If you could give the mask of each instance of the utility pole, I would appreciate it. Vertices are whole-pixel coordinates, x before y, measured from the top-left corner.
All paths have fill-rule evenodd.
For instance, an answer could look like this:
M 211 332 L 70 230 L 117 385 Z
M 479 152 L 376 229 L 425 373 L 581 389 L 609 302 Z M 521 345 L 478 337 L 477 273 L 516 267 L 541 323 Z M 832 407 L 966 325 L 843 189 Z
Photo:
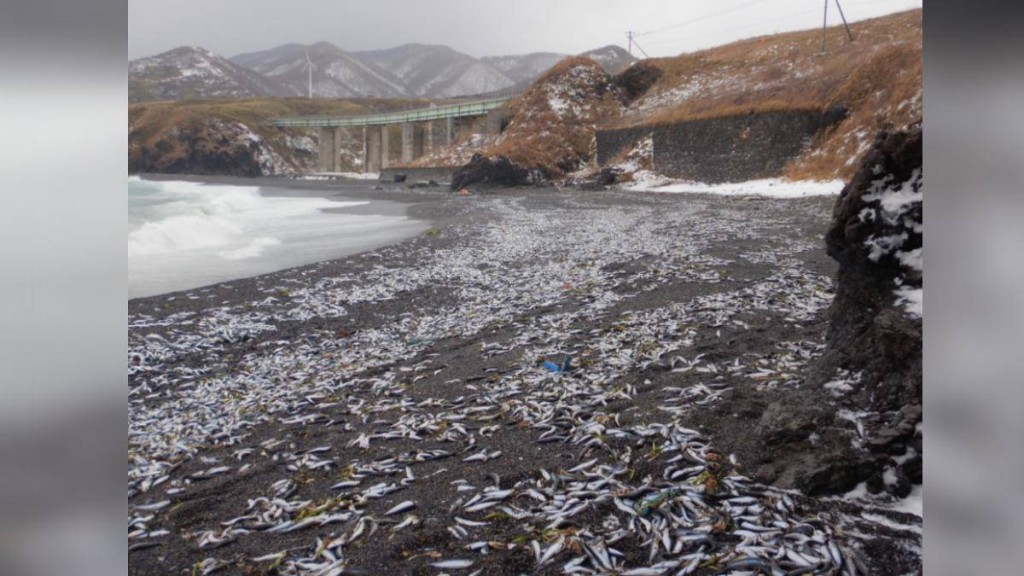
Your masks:
M 823 19 L 822 42 L 822 47 L 821 51 L 823 54 L 827 52 L 826 43 L 827 16 L 828 0 L 824 0 L 824 15 Z
M 824 0 L 824 13 L 822 37 L 822 53 L 826 53 L 827 49 L 826 44 L 827 13 L 827 11 L 829 0 Z M 835 0 L 838 9 L 845 29 L 851 43 L 854 39 L 847 22 L 839 0 Z
M 852 42 L 854 39 L 846 20 L 839 0 L 835 0 L 836 3 L 849 39 Z
M 635 38 L 640 35 L 632 31 L 627 31 L 626 33 L 629 43 L 628 51 L 629 55 L 630 61 L 632 61 L 632 47 L 635 45 L 640 52 L 647 58 L 651 58 L 649 56 L 636 41 Z

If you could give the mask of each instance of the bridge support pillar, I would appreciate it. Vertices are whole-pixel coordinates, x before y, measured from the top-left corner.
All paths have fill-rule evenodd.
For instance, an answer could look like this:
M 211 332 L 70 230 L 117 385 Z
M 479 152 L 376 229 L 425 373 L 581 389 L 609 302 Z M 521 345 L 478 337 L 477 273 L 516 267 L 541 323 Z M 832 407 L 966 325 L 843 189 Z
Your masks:
M 448 116 L 446 119 L 446 145 L 451 145 L 453 141 L 454 135 L 454 117 Z
M 431 153 L 434 147 L 433 140 L 433 123 L 429 121 L 424 123 L 424 137 L 422 154 L 425 155 Z
M 380 170 L 387 169 L 390 165 L 390 160 L 389 125 L 382 125 L 380 128 L 381 139 Z
M 341 133 L 339 127 L 322 127 L 319 129 L 318 156 L 318 170 L 322 172 L 340 172 L 340 166 Z
M 382 165 L 382 131 L 380 126 L 369 126 L 364 128 L 364 171 L 371 173 L 380 172 Z
M 402 133 L 401 161 L 404 163 L 410 162 L 414 159 L 415 135 L 415 124 L 410 122 L 406 122 L 401 125 Z
M 365 125 L 362 129 L 362 173 L 366 173 L 370 171 L 370 127 Z

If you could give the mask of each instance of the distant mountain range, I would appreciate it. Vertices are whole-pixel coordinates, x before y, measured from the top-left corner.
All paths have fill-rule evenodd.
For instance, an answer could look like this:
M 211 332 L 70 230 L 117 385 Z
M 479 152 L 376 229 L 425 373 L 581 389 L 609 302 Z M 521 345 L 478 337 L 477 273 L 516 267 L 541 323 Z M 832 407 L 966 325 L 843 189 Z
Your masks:
M 201 98 L 239 98 L 304 96 L 308 94 L 311 69 L 313 97 L 340 98 L 378 97 L 389 98 L 444 98 L 492 94 L 524 88 L 567 55 L 547 53 L 477 58 L 440 45 L 408 44 L 384 50 L 348 52 L 326 41 L 310 45 L 288 44 L 262 51 L 240 54 L 229 59 L 200 47 L 181 47 L 153 56 L 129 61 L 129 102 Z M 609 73 L 617 73 L 636 60 L 619 46 L 607 46 L 581 54 L 595 58 Z

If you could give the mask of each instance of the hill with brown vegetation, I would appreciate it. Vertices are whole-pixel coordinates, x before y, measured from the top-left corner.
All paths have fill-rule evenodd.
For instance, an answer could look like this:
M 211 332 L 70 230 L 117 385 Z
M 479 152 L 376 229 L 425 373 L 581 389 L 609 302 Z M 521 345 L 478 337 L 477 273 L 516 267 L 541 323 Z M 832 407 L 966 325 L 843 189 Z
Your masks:
M 839 106 L 849 111 L 846 119 L 814 142 L 808 151 L 787 168 L 787 175 L 794 178 L 849 178 L 856 169 L 856 161 L 868 148 L 881 129 L 902 129 L 921 121 L 923 92 L 922 73 L 922 11 L 918 9 L 850 24 L 854 40 L 850 42 L 841 26 L 827 30 L 827 52 L 822 53 L 820 29 L 754 38 L 690 54 L 649 61 L 664 72 L 659 80 L 610 124 L 615 127 L 666 124 L 695 119 L 761 111 L 815 108 L 825 111 Z
M 510 121 L 506 129 L 484 153 L 489 156 L 505 156 L 514 162 L 539 169 L 547 176 L 555 176 L 574 171 L 579 168 L 580 162 L 594 156 L 594 132 L 598 124 L 619 113 L 621 105 L 610 85 L 611 78 L 595 60 L 587 57 L 571 57 L 564 60 L 546 73 L 521 96 L 510 104 Z
M 595 131 L 599 125 L 617 117 L 623 106 L 620 93 L 612 78 L 597 61 L 585 56 L 572 56 L 564 59 L 535 82 L 519 97 L 510 102 L 508 111 L 509 121 L 500 135 L 463 134 L 453 146 L 439 150 L 414 162 L 412 166 L 462 166 L 476 153 L 487 157 L 503 157 L 530 171 L 538 171 L 545 179 L 556 178 L 577 170 L 595 156 Z
M 578 58 L 566 60 L 532 85 L 524 95 L 512 103 L 509 128 L 499 136 L 464 135 L 455 146 L 418 161 L 417 165 L 464 165 L 476 152 L 488 156 L 501 155 L 553 178 L 574 170 L 573 165 L 586 165 L 584 172 L 596 171 L 594 130 L 676 124 L 686 121 L 772 111 L 815 111 L 846 116 L 818 135 L 797 158 L 787 165 L 783 174 L 792 179 L 817 179 L 850 178 L 878 131 L 905 129 L 922 120 L 922 10 L 914 10 L 850 24 L 855 40 L 849 41 L 841 25 L 827 30 L 827 51 L 822 54 L 820 29 L 753 38 L 677 57 L 643 60 L 615 77 L 597 73 L 596 66 Z M 572 85 L 573 113 L 566 114 L 551 94 Z M 566 72 L 588 70 L 577 79 Z

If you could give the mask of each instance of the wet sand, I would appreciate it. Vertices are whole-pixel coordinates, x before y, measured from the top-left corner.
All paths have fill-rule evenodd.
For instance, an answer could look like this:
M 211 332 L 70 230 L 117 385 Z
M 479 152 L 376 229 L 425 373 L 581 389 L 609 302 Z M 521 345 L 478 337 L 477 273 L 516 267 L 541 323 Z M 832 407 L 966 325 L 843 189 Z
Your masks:
M 425 235 L 359 255 L 199 289 L 129 301 L 129 518 L 129 573 L 306 574 L 558 574 L 571 564 L 605 573 L 676 562 L 672 574 L 693 560 L 695 574 L 715 574 L 745 557 L 742 522 L 812 522 L 823 543 L 835 543 L 846 564 L 865 563 L 873 574 L 914 573 L 921 566 L 913 518 L 888 516 L 908 529 L 864 520 L 862 505 L 774 490 L 752 479 L 759 457 L 753 434 L 763 405 L 780 398 L 813 401 L 801 384 L 800 368 L 824 339 L 834 263 L 824 255 L 822 240 L 833 198 L 778 200 L 549 190 L 506 190 L 468 197 L 370 182 L 344 186 L 343 196 L 381 198 L 406 205 L 411 216 L 435 223 Z M 627 509 L 674 485 L 687 485 L 698 512 L 682 530 L 707 530 L 708 545 L 657 547 L 649 534 L 670 534 L 668 514 L 658 511 L 645 526 Z M 754 520 L 723 520 L 745 496 L 779 509 Z M 341 195 L 335 182 L 286 181 L 282 194 Z M 571 354 L 570 372 L 551 373 L 542 362 L 562 363 Z M 613 569 L 602 568 L 601 547 L 611 541 Z M 572 514 L 560 519 L 555 502 L 567 502 Z M 547 559 L 538 567 L 533 541 Z M 750 376 L 774 369 L 774 380 Z M 384 514 L 407 501 L 410 509 Z

